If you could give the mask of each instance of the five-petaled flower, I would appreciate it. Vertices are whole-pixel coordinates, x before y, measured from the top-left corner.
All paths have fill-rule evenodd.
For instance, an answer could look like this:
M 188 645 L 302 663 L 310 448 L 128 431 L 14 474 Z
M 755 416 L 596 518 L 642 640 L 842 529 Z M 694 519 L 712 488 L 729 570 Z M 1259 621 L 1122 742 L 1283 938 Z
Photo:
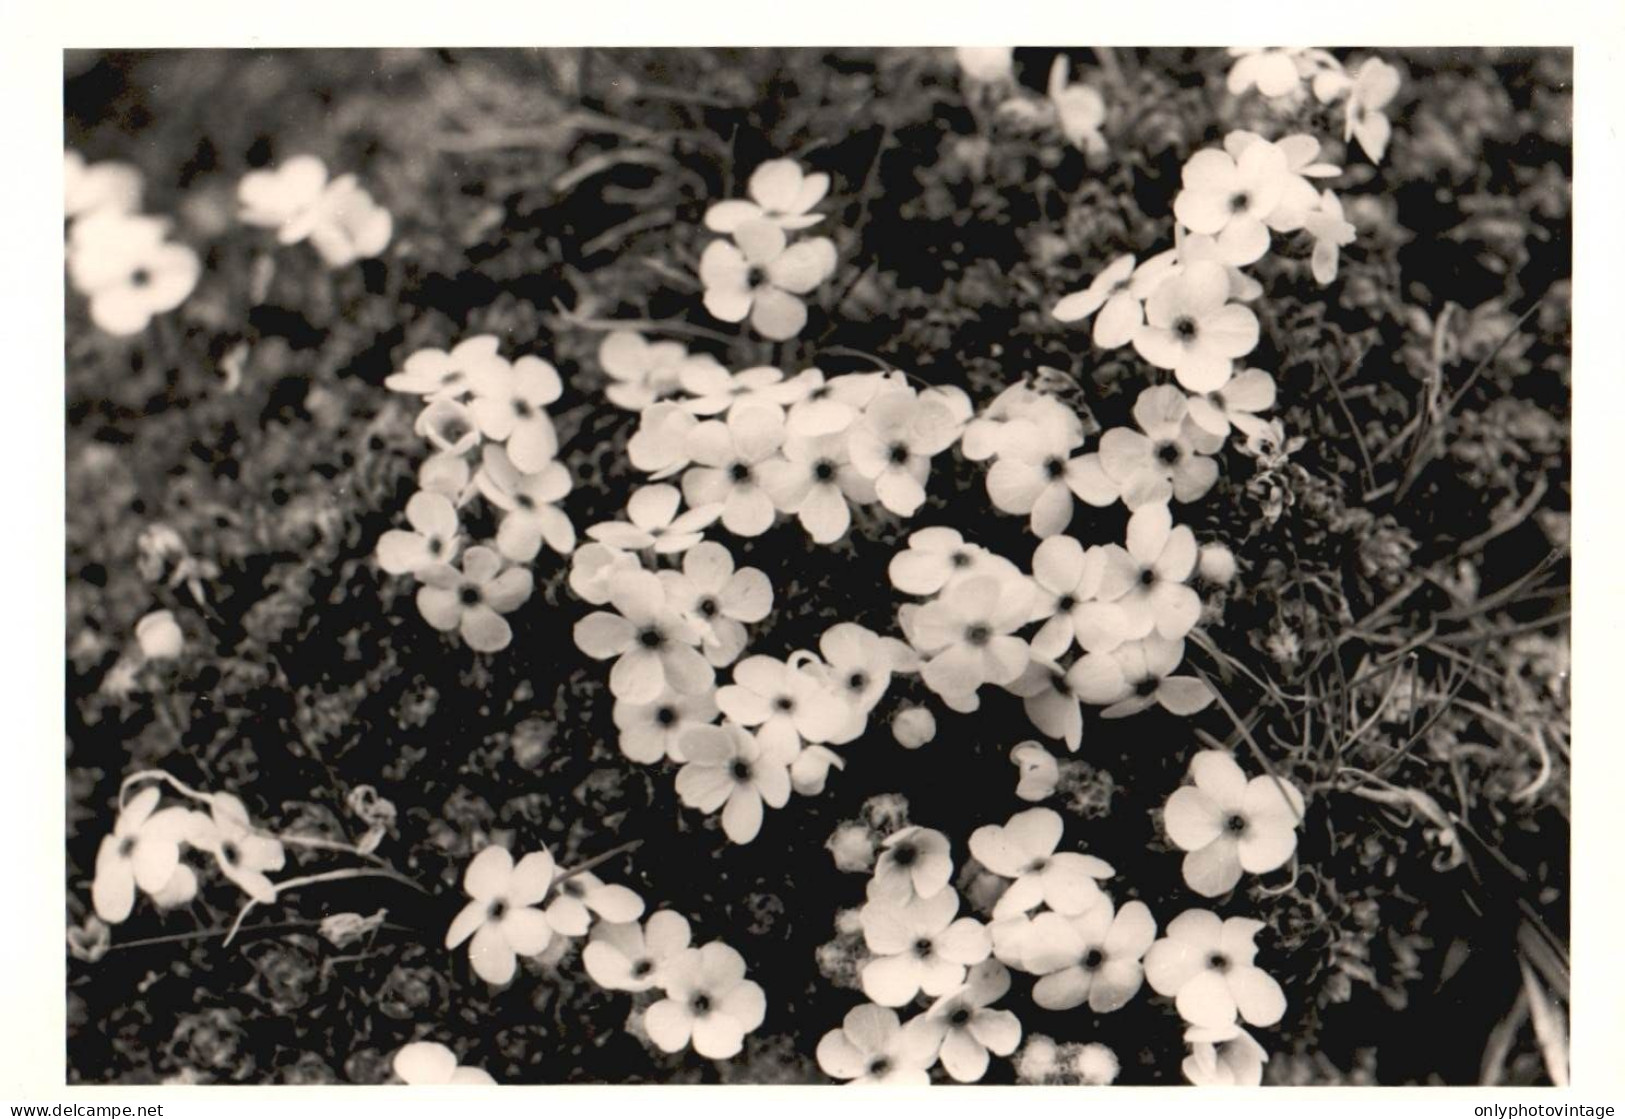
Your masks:
M 1116 426 L 1101 436 L 1099 462 L 1106 475 L 1119 487 L 1125 505 L 1132 511 L 1148 504 L 1166 503 L 1170 498 L 1184 503 L 1203 497 L 1218 478 L 1218 466 L 1210 456 L 1222 446 L 1224 437 L 1205 430 L 1189 417 L 1189 398 L 1172 385 L 1159 385 L 1142 390 L 1132 412 L 1141 431 Z
M 575 623 L 574 638 L 578 647 L 589 656 L 599 660 L 616 659 L 610 675 L 610 689 L 617 698 L 633 703 L 651 703 L 668 687 L 684 695 L 709 690 L 714 680 L 714 669 L 696 649 L 703 636 L 699 626 L 681 616 L 668 600 L 666 586 L 655 573 L 634 568 L 611 574 L 608 585 L 609 600 L 617 612 L 597 611 Z
M 162 793 L 156 785 L 149 785 L 133 795 L 118 813 L 112 833 L 102 839 L 97 855 L 91 896 L 97 916 L 109 924 L 119 924 L 130 915 L 138 888 L 155 897 L 165 889 L 180 868 L 180 844 L 198 838 L 207 820 L 199 813 L 179 806 L 156 810 Z
M 416 575 L 423 584 L 417 592 L 417 604 L 423 617 L 435 628 L 446 632 L 457 630 L 469 647 L 479 652 L 495 652 L 507 647 L 512 639 L 512 629 L 502 615 L 513 611 L 530 597 L 534 583 L 532 573 L 523 567 L 507 566 L 499 553 L 485 546 L 473 546 L 463 553 L 461 571 L 442 561 L 417 570 Z
M 1232 360 L 1246 356 L 1258 345 L 1260 330 L 1256 314 L 1242 304 L 1229 302 L 1232 282 L 1224 266 L 1214 261 L 1200 261 L 1186 265 L 1179 274 L 1166 279 L 1146 301 L 1146 322 L 1136 330 L 1133 341 L 1136 351 L 1155 367 L 1172 370 L 1181 386 L 1193 393 L 1207 392 L 1219 386 L 1229 377 Z M 1258 145 L 1248 151 L 1262 150 L 1265 146 Z
M 536 956 L 545 950 L 555 933 L 540 907 L 554 881 L 556 869 L 552 854 L 545 849 L 525 855 L 516 864 L 507 849 L 494 845 L 483 848 L 468 865 L 464 878 L 464 889 L 471 899 L 450 925 L 445 938 L 446 949 L 454 949 L 472 937 L 469 953 L 474 972 L 487 982 L 497 986 L 511 981 L 517 969 L 517 956 Z
M 763 804 L 778 809 L 787 803 L 791 789 L 788 758 L 771 756 L 750 732 L 732 722 L 716 726 L 693 727 L 685 733 L 679 745 L 685 761 L 676 778 L 676 790 L 684 804 L 707 814 L 722 810 L 721 822 L 724 832 L 732 843 L 748 844 L 758 836 L 763 818 Z
M 732 230 L 733 241 L 715 240 L 702 253 L 698 272 L 705 289 L 704 304 L 713 316 L 727 322 L 740 322 L 749 317 L 752 327 L 767 340 L 781 341 L 796 337 L 807 323 L 807 306 L 801 298 L 833 274 L 837 263 L 834 243 L 826 237 L 809 238 L 790 246 L 782 226 L 765 218 L 747 220 Z
M 111 334 L 125 336 L 140 333 L 155 315 L 175 309 L 191 294 L 202 272 L 198 254 L 186 245 L 167 240 L 168 223 L 163 219 L 104 208 L 76 221 L 67 254 L 68 275 L 76 290 L 88 298 L 91 318 L 97 327 Z
M 701 1056 L 720 1061 L 740 1052 L 744 1037 L 760 1026 L 767 1010 L 761 986 L 745 978 L 746 966 L 738 951 L 718 941 L 699 948 L 690 948 L 668 959 L 661 968 L 660 985 L 667 997 L 651 1005 L 644 1015 L 644 1026 L 650 1038 L 665 1052 L 676 1053 L 690 1046 Z

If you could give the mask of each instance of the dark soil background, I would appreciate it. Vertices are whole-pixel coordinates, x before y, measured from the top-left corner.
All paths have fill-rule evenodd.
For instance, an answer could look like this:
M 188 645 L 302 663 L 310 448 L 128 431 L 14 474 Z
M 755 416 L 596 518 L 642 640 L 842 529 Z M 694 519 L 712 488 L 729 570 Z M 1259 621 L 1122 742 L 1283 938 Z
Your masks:
M 823 843 L 874 796 L 901 794 L 911 821 L 948 832 L 962 862 L 971 830 L 1020 810 L 1009 748 L 1033 734 L 1017 700 L 989 691 L 974 717 L 936 710 L 937 741 L 903 751 L 885 727 L 898 703 L 926 699 L 916 680 L 898 682 L 821 797 L 791 799 L 744 848 L 677 802 L 670 767 L 638 767 L 617 751 L 606 668 L 575 650 L 565 563 L 544 552 L 509 650 L 479 657 L 424 624 L 406 581 L 379 572 L 372 548 L 400 516 L 424 451 L 407 404 L 381 384 L 414 350 L 495 332 L 508 356 L 539 352 L 566 377 L 558 424 L 577 487 L 564 505 L 579 528 L 616 515 L 635 482 L 623 450 L 637 419 L 602 402 L 597 323 L 638 319 L 727 363 L 843 371 L 889 364 L 985 400 L 1043 365 L 1065 373 L 1071 401 L 1101 426 L 1122 423 L 1146 376 L 1130 349 L 1103 354 L 1046 312 L 1118 253 L 1166 248 L 1182 162 L 1235 126 L 1322 136 L 1358 235 L 1330 289 L 1308 279 L 1308 246 L 1292 242 L 1258 266 L 1264 339 L 1252 361 L 1278 377 L 1281 420 L 1306 444 L 1279 470 L 1225 450 L 1220 486 L 1180 516 L 1237 551 L 1243 576 L 1212 605 L 1189 655 L 1226 699 L 1189 721 L 1153 712 L 1114 724 L 1091 717 L 1063 788 L 1068 837 L 1116 865 L 1115 897 L 1143 897 L 1162 924 L 1195 904 L 1155 815 L 1203 741 L 1254 747 L 1310 794 L 1297 882 L 1249 880 L 1219 911 L 1266 919 L 1260 961 L 1287 989 L 1288 1017 L 1266 1032 L 1269 1083 L 1546 1082 L 1521 990 L 1520 960 L 1566 997 L 1571 59 L 1566 51 L 1382 51 L 1406 75 L 1384 164 L 1341 150 L 1341 115 L 1271 121 L 1259 100 L 1226 96 L 1224 52 L 1069 48 L 1074 74 L 1106 95 L 1109 156 L 1098 168 L 1051 138 L 1012 132 L 966 101 L 949 52 L 918 50 L 253 51 L 68 54 L 65 84 L 68 147 L 141 167 L 147 200 L 206 261 L 189 302 L 128 342 L 97 333 L 74 295 L 67 306 L 69 924 L 88 914 L 91 871 L 124 774 L 146 766 L 240 796 L 268 827 L 355 840 L 364 828 L 345 808 L 351 789 L 372 784 L 400 810 L 379 854 L 431 894 L 368 880 L 308 888 L 254 914 L 229 948 L 218 937 L 238 904 L 230 885 L 208 880 L 195 906 L 163 916 L 143 903 L 98 960 L 69 960 L 70 1081 L 378 1082 L 399 1045 L 427 1035 L 506 1082 L 818 1081 L 814 1046 L 862 996 L 840 985 L 836 911 L 862 904 L 863 877 L 838 873 Z M 644 845 L 599 871 L 738 948 L 769 995 L 767 1021 L 730 1063 L 656 1054 L 626 1028 L 631 998 L 592 985 L 573 951 L 494 993 L 442 944 L 470 853 L 493 837 L 576 863 L 634 839 Z M 842 260 L 801 338 L 774 349 L 708 318 L 694 276 L 708 203 L 741 193 L 749 168 L 785 153 L 833 176 L 824 225 Z M 728 547 L 773 578 L 777 605 L 750 650 L 783 657 L 840 619 L 895 631 L 885 565 L 912 528 L 948 523 L 1024 565 L 1034 546 L 1023 520 L 992 511 L 978 465 L 939 457 L 926 507 L 910 522 L 872 513 L 835 549 L 812 549 L 794 523 Z M 305 151 L 359 177 L 397 222 L 383 258 L 328 273 L 308 246 L 277 250 L 233 217 L 240 175 Z M 1181 1083 L 1178 1016 L 1148 992 L 1112 1016 L 1037 1011 L 1020 975 L 1007 1002 L 1030 1033 L 1112 1046 L 1128 1083 Z M 1425 795 L 1456 820 L 1464 864 L 1448 868 L 1425 819 L 1355 794 L 1351 768 Z M 170 527 L 206 570 L 203 603 L 139 561 L 138 536 L 155 523 Z M 168 606 L 188 633 L 183 659 L 122 671 L 135 620 Z M 322 915 L 382 909 L 389 923 L 365 946 L 337 950 L 315 934 Z M 1123 511 L 1079 509 L 1071 531 L 1091 540 L 1119 535 Z M 1018 50 L 1020 78 L 1040 91 L 1057 48 Z

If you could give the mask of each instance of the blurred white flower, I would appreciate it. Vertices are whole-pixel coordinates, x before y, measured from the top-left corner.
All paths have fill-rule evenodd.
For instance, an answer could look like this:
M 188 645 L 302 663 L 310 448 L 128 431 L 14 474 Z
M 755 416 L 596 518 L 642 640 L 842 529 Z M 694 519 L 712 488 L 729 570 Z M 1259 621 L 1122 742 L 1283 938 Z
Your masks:
M 1101 155 L 1107 147 L 1101 130 L 1106 114 L 1105 102 L 1100 93 L 1088 84 L 1068 84 L 1069 58 L 1064 54 L 1059 54 L 1054 61 L 1048 78 L 1048 94 L 1055 111 L 1061 132 L 1071 144 L 1092 155 Z
M 1357 233 L 1355 226 L 1346 220 L 1341 202 L 1331 190 L 1324 190 L 1320 196 L 1319 206 L 1307 213 L 1305 225 L 1315 240 L 1311 260 L 1311 270 L 1316 281 L 1324 286 L 1332 283 L 1337 277 L 1340 248 L 1355 241 Z
M 303 155 L 289 159 L 275 169 L 250 171 L 238 184 L 240 217 L 246 224 L 275 229 L 281 244 L 291 245 L 309 239 L 329 267 L 340 267 L 355 261 L 378 256 L 388 244 L 393 232 L 393 219 L 350 174 L 329 181 L 326 166 L 315 156 Z
M 1257 414 L 1275 406 L 1276 384 L 1267 372 L 1254 368 L 1249 368 L 1233 376 L 1207 393 L 1190 397 L 1188 403 L 1190 419 L 1209 434 L 1227 437 L 1233 426 L 1247 436 L 1265 426 Z
M 688 437 L 699 422 L 685 406 L 676 403 L 658 402 L 644 409 L 640 416 L 638 429 L 628 442 L 628 456 L 634 467 L 656 479 L 667 477 L 687 467 L 691 461 L 688 449 Z
M 185 636 L 172 611 L 158 610 L 147 614 L 137 621 L 134 630 L 137 643 L 143 657 L 149 660 L 165 660 L 178 658 L 184 650 Z
M 1230 48 L 1229 53 L 1236 59 L 1227 76 L 1227 87 L 1231 93 L 1238 96 L 1255 87 L 1264 97 L 1279 98 L 1301 91 L 1302 80 L 1294 48 Z
M 467 405 L 451 398 L 442 397 L 430 400 L 414 421 L 414 432 L 427 439 L 440 451 L 447 454 L 462 455 L 479 443 L 482 434 Z
M 1096 314 L 1092 336 L 1095 345 L 1108 349 L 1129 345 L 1144 321 L 1143 302 L 1133 293 L 1131 280 L 1136 266 L 1134 254 L 1122 254 L 1095 277 L 1088 288 L 1063 297 L 1054 307 L 1052 314 L 1059 322 L 1072 323 Z
M 228 793 L 214 793 L 209 796 L 211 826 L 195 829 L 190 839 L 196 846 L 212 855 L 223 874 L 258 903 L 267 904 L 275 900 L 277 891 L 264 872 L 281 870 L 285 864 L 285 851 L 281 841 L 260 833 L 253 827 L 246 808 L 240 799 Z
M 1397 94 L 1401 83 L 1400 71 L 1374 55 L 1364 60 L 1356 72 L 1348 92 L 1345 121 L 1344 140 L 1355 139 L 1374 164 L 1382 162 L 1391 134 L 1391 124 L 1384 110 Z
M 643 570 L 636 556 L 596 542 L 588 542 L 572 552 L 569 582 L 570 588 L 577 596 L 592 605 L 603 605 L 609 601 L 612 576 L 621 572 Z
M 65 151 L 64 168 L 64 202 L 65 216 L 69 221 L 101 212 L 132 214 L 139 211 L 143 185 L 140 171 L 131 164 L 106 160 L 89 165 L 77 151 Z
M 650 342 L 634 331 L 616 330 L 606 335 L 598 350 L 599 363 L 611 381 L 604 392 L 611 403 L 628 410 L 639 411 L 678 389 L 680 370 L 689 356 L 685 346 L 673 341 Z
M 955 47 L 955 58 L 964 76 L 972 82 L 990 85 L 1014 82 L 1012 47 L 985 46 Z
M 180 865 L 180 845 L 199 835 L 206 818 L 190 809 L 175 807 L 157 810 L 161 794 L 157 785 L 149 785 L 133 795 L 120 810 L 111 833 L 102 839 L 96 858 L 92 894 L 96 915 L 109 925 L 121 923 L 130 915 L 138 889 L 154 897 L 163 892 Z
M 1210 583 L 1222 586 L 1230 583 L 1235 577 L 1237 570 L 1237 562 L 1234 555 L 1228 547 L 1218 542 L 1201 545 L 1198 555 L 1198 571 L 1201 578 Z
M 948 888 L 953 869 L 948 838 L 938 830 L 908 825 L 896 831 L 885 839 L 866 893 L 869 901 L 904 905 L 912 898 L 929 898 Z
M 930 710 L 922 706 L 910 706 L 898 710 L 891 720 L 890 727 L 894 738 L 904 749 L 917 749 L 933 740 L 936 733 L 936 721 Z
M 91 318 L 97 327 L 113 335 L 128 336 L 142 331 L 155 315 L 176 309 L 191 294 L 201 274 L 201 261 L 189 246 L 167 240 L 168 223 L 163 219 L 102 209 L 77 221 L 67 253 L 68 275 L 75 289 L 89 300 Z
M 751 175 L 747 188 L 750 200 L 729 200 L 713 204 L 706 210 L 704 225 L 714 232 L 730 234 L 750 222 L 765 221 L 785 230 L 800 230 L 822 221 L 822 215 L 811 211 L 827 194 L 830 187 L 830 177 L 823 173 L 806 174 L 797 162 L 791 159 L 778 159 L 764 162 Z
M 476 371 L 491 365 L 505 364 L 498 354 L 499 341 L 495 335 L 478 335 L 462 341 L 448 352 L 432 348 L 416 351 L 407 358 L 400 372 L 394 373 L 385 379 L 385 387 L 393 391 L 418 395 L 430 400 L 442 398 L 463 399 L 472 393 Z
M 1190 1083 L 1197 1086 L 1240 1087 L 1256 1087 L 1262 1084 L 1263 1066 L 1269 1058 L 1262 1046 L 1244 1030 L 1234 1023 L 1224 1026 L 1190 1026 L 1183 1037 L 1192 1050 L 1182 1063 L 1182 1071 Z

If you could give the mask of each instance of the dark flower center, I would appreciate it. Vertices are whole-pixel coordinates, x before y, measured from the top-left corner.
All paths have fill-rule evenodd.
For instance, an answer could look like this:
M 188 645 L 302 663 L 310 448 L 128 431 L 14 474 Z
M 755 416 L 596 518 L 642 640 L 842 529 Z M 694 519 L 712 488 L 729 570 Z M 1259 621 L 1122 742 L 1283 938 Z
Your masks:
M 963 1027 L 968 1023 L 972 1015 L 971 1010 L 967 1007 L 961 1006 L 953 1010 L 949 1017 L 949 1021 L 952 1026 L 957 1027 Z
M 891 1067 L 891 1063 L 888 1058 L 881 1056 L 873 1059 L 868 1066 L 869 1074 L 877 1076 L 882 1075 L 889 1071 Z
M 1069 612 L 1075 608 L 1077 604 L 1077 600 L 1075 596 L 1071 594 L 1064 594 L 1058 598 L 1056 606 L 1058 612 Z
M 1225 828 L 1230 832 L 1237 835 L 1244 833 L 1248 827 L 1248 822 L 1246 818 L 1238 814 L 1231 814 L 1225 822 Z
M 828 482 L 836 476 L 836 467 L 834 463 L 828 460 L 821 460 L 813 466 L 813 474 L 816 479 L 823 482 Z
M 664 637 L 661 631 L 653 626 L 641 631 L 638 635 L 638 641 L 645 649 L 658 649 L 664 644 Z
M 1226 408 L 1226 402 L 1223 393 L 1218 391 L 1214 391 L 1207 394 L 1207 399 L 1217 408 L 1222 411 Z
M 694 995 L 690 1001 L 691 1012 L 697 1017 L 703 1017 L 711 1012 L 712 1004 L 709 995 L 702 992 Z
M 1228 971 L 1232 963 L 1227 956 L 1220 952 L 1214 952 L 1208 957 L 1207 964 L 1208 968 L 1222 973 Z
M 527 419 L 531 417 L 533 413 L 533 409 L 529 402 L 517 399 L 513 401 L 513 411 L 520 419 Z
M 489 905 L 487 912 L 488 919 L 492 921 L 499 921 L 504 918 L 508 910 L 508 904 L 505 899 L 494 899 Z
M 962 551 L 956 551 L 950 555 L 950 564 L 955 568 L 963 569 L 971 565 L 972 561 L 972 557 L 967 553 Z
M 888 450 L 888 456 L 891 463 L 897 465 L 904 465 L 909 461 L 910 453 L 906 444 L 900 443 L 893 443 Z
M 1173 322 L 1173 331 L 1182 341 L 1189 342 L 1194 340 L 1198 333 L 1198 327 L 1196 321 L 1188 316 L 1182 316 Z
M 1144 568 L 1140 574 L 1138 580 L 1141 585 L 1147 587 L 1153 586 L 1157 580 L 1156 572 L 1151 568 Z
M 867 685 L 868 679 L 865 673 L 861 672 L 853 672 L 848 679 L 848 686 L 851 691 L 862 691 Z
M 130 274 L 130 282 L 132 286 L 139 287 L 144 287 L 148 285 L 152 282 L 152 276 L 149 270 L 143 267 L 138 267 Z
M 444 550 L 444 542 L 439 536 L 431 536 L 428 540 L 427 545 L 427 549 L 430 554 L 434 556 L 438 556 L 442 554 Z
M 1090 948 L 1081 961 L 1081 966 L 1086 970 L 1096 970 L 1105 962 L 1105 955 L 1097 948 Z
M 466 585 L 461 588 L 459 596 L 463 606 L 471 606 L 478 605 L 483 598 L 479 587 L 472 585 Z
M 748 464 L 737 462 L 729 466 L 729 474 L 731 479 L 736 483 L 743 483 L 749 481 L 751 477 L 751 470 Z
M 990 639 L 992 634 L 991 628 L 983 623 L 977 623 L 966 627 L 965 634 L 965 639 L 967 643 L 977 647 L 986 645 Z
M 460 420 L 450 419 L 445 422 L 442 428 L 442 435 L 449 442 L 454 444 L 458 442 L 465 436 L 470 433 L 470 428 Z
M 227 863 L 234 866 L 240 861 L 241 855 L 239 847 L 233 842 L 227 841 L 222 845 L 221 852 L 223 860 Z
M 1158 688 L 1160 681 L 1153 677 L 1148 677 L 1138 682 L 1135 686 L 1135 691 L 1137 695 L 1143 698 L 1148 698 L 1154 695 Z
M 527 494 L 519 494 L 515 496 L 515 502 L 519 507 L 528 511 L 532 511 L 537 507 L 534 498 Z
M 916 941 L 913 947 L 913 953 L 915 957 L 922 960 L 929 959 L 932 955 L 934 951 L 934 944 L 930 939 L 922 937 Z
M 713 597 L 708 596 L 699 600 L 697 607 L 698 612 L 703 616 L 708 618 L 715 617 L 720 611 L 720 607 L 718 601 Z
M 1246 211 L 1250 205 L 1251 201 L 1249 194 L 1245 192 L 1239 192 L 1232 195 L 1229 201 L 1229 207 L 1232 213 L 1238 214 Z
M 133 853 L 137 845 L 137 839 L 133 835 L 122 839 L 117 848 L 120 857 L 129 858 Z
M 571 879 L 564 882 L 560 885 L 560 892 L 565 895 L 574 898 L 580 898 L 584 896 L 584 887 L 578 880 Z
M 794 699 L 786 694 L 776 697 L 773 704 L 776 710 L 786 713 L 793 712 L 796 706 Z
M 662 706 L 655 711 L 655 721 L 662 726 L 670 726 L 675 725 L 678 720 L 678 714 L 676 710 L 669 706 Z
M 1158 445 L 1155 452 L 1157 458 L 1164 463 L 1171 466 L 1177 464 L 1181 457 L 1181 450 L 1177 444 L 1169 442 Z
M 1049 859 L 1041 857 L 1031 861 L 1025 869 L 1025 873 L 1042 873 L 1049 865 Z
M 737 759 L 731 763 L 730 770 L 731 776 L 738 782 L 748 781 L 752 775 L 752 769 L 750 763 L 742 759 Z
M 918 857 L 918 850 L 910 844 L 900 844 L 893 848 L 892 854 L 893 860 L 898 866 L 908 867 L 916 862 Z
M 1045 462 L 1044 467 L 1046 475 L 1050 480 L 1055 480 L 1064 476 L 1066 468 L 1064 461 L 1058 457 L 1052 457 Z
M 647 959 L 640 959 L 633 964 L 631 970 L 632 976 L 636 978 L 642 978 L 650 974 L 654 969 L 654 965 L 652 961 Z

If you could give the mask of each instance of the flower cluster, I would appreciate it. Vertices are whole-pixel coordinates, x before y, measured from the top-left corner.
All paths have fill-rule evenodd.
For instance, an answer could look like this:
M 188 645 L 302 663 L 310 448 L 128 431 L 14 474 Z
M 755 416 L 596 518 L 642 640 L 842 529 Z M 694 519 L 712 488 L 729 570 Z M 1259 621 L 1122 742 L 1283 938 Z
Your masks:
M 950 884 L 953 874 L 949 840 L 940 831 L 909 825 L 892 832 L 881 845 L 859 919 L 868 958 L 860 970 L 862 992 L 873 1001 L 849 1012 L 842 1026 L 822 1037 L 816 1054 L 821 1068 L 832 1077 L 857 1083 L 925 1084 L 938 1061 L 953 1080 L 966 1084 L 982 1079 L 993 1055 L 1009 1057 L 1021 1042 L 1021 1025 L 1012 1012 L 992 1007 L 1010 988 L 1009 969 L 992 957 L 993 941 L 988 926 L 971 916 L 956 917 L 962 899 Z M 928 1008 L 903 1024 L 895 1011 L 923 995 L 932 1000 Z
M 528 355 L 511 362 L 499 355 L 497 338 L 484 334 L 462 342 L 450 351 L 426 350 L 415 353 L 385 383 L 391 389 L 423 400 L 414 428 L 437 450 L 419 469 L 419 489 L 407 502 L 408 529 L 390 530 L 380 538 L 376 552 L 379 565 L 388 574 L 414 576 L 420 584 L 416 602 L 425 620 L 438 630 L 458 633 L 473 650 L 490 653 L 507 647 L 513 636 L 505 617 L 530 597 L 535 582 L 528 566 L 545 544 L 559 554 L 571 554 L 577 541 L 574 527 L 558 504 L 572 488 L 569 472 L 557 459 L 558 437 L 547 408 L 563 391 L 557 371 L 544 359 Z M 494 540 L 467 546 L 460 512 L 477 496 L 485 498 L 499 519 Z
M 246 224 L 275 230 L 279 244 L 294 245 L 308 240 L 331 269 L 381 255 L 393 234 L 393 216 L 375 201 L 351 173 L 330 179 L 327 167 L 318 157 L 300 154 L 274 168 L 250 171 L 239 181 L 237 193 L 241 220 Z
M 1104 718 L 1123 717 L 1157 704 L 1176 714 L 1190 715 L 1210 704 L 1213 694 L 1199 678 L 1173 675 L 1184 655 L 1184 637 L 1200 615 L 1200 600 L 1187 581 L 1193 576 L 1199 550 L 1188 527 L 1174 526 L 1166 504 L 1140 507 L 1130 518 L 1126 543 L 1085 547 L 1069 535 L 1044 539 L 1034 553 L 1031 575 L 949 528 L 926 528 L 911 535 L 908 548 L 894 556 L 889 572 L 894 587 L 927 600 L 898 607 L 898 623 L 919 657 L 921 679 L 953 710 L 974 712 L 979 706 L 978 690 L 989 684 L 1021 696 L 1035 728 L 1077 750 L 1083 734 L 1082 703 L 1102 707 Z M 1076 646 L 1079 655 L 1065 668 L 1060 661 Z M 1035 624 L 1039 628 L 1027 639 L 1018 632 Z
M 1373 163 L 1381 163 L 1393 128 L 1384 110 L 1398 93 L 1402 78 L 1397 69 L 1376 56 L 1367 56 L 1352 70 L 1330 52 L 1317 48 L 1231 48 L 1230 53 L 1235 59 L 1226 81 L 1231 93 L 1239 96 L 1254 88 L 1266 98 L 1294 103 L 1303 101 L 1306 82 L 1320 104 L 1344 103 L 1344 141 L 1356 140 Z
M 829 193 L 830 179 L 826 173 L 806 174 L 794 160 L 778 159 L 759 165 L 748 181 L 749 200 L 731 200 L 714 204 L 705 213 L 705 228 L 729 237 L 711 242 L 700 257 L 699 270 L 706 310 L 722 321 L 735 323 L 747 320 L 762 337 L 779 342 L 798 336 L 806 324 L 808 315 L 804 297 L 832 275 L 837 261 L 835 242 L 822 236 L 792 242 L 788 234 L 808 228 L 823 219 L 813 208 Z
M 170 223 L 167 219 L 138 213 L 142 187 L 140 174 L 133 166 L 114 162 L 87 164 L 78 153 L 65 153 L 65 213 L 69 222 L 66 250 L 68 276 L 75 290 L 88 299 L 91 318 L 98 328 L 116 336 L 137 335 L 156 315 L 176 309 L 191 294 L 201 274 L 201 262 L 196 252 L 187 245 L 169 240 Z

